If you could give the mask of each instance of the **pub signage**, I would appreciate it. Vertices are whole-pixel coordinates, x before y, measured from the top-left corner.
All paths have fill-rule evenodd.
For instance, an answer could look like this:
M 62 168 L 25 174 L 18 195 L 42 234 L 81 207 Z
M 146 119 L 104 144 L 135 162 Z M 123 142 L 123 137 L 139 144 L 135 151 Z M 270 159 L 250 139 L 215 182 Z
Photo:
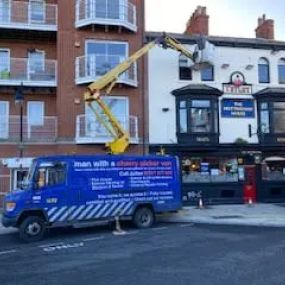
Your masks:
M 246 84 L 244 75 L 240 72 L 233 72 L 230 77 L 230 81 L 229 83 L 225 83 L 223 84 L 223 88 L 224 94 L 237 95 L 251 95 L 252 93 L 252 87 L 250 84 Z
M 223 99 L 222 102 L 221 113 L 222 117 L 229 118 L 254 118 L 255 116 L 254 105 L 254 101 L 252 100 L 243 100 L 227 99 Z

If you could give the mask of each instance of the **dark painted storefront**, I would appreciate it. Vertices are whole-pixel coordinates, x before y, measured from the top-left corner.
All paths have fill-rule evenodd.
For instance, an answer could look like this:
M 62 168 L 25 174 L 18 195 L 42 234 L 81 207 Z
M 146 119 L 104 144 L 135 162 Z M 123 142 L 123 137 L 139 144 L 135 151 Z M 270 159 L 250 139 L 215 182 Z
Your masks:
M 253 95 L 254 104 L 257 104 L 257 113 L 258 127 L 257 134 L 259 143 L 253 145 L 241 139 L 231 144 L 219 144 L 219 96 L 223 95 L 220 90 L 204 85 L 189 85 L 171 92 L 176 97 L 177 119 L 177 144 L 159 145 L 150 145 L 150 152 L 154 153 L 158 152 L 163 148 L 166 154 L 179 156 L 181 167 L 181 176 L 183 188 L 183 199 L 185 204 L 196 204 L 201 197 L 205 203 L 243 203 L 246 190 L 251 189 L 252 199 L 261 202 L 285 202 L 285 88 L 267 88 Z M 195 121 L 196 125 L 191 125 L 192 116 L 196 111 L 198 105 L 200 112 L 212 114 L 209 118 L 208 129 L 203 132 L 203 126 Z M 249 101 L 242 104 L 248 108 L 253 104 Z M 231 106 L 232 102 L 226 102 L 225 106 Z M 249 126 L 249 133 L 252 131 Z

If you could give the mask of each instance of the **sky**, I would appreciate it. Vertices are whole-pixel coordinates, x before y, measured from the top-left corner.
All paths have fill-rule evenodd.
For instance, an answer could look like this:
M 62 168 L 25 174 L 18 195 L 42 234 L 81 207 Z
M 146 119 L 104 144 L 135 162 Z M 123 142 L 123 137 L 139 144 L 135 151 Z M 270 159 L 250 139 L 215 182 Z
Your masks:
M 170 33 L 183 33 L 185 30 L 186 23 L 195 10 L 197 6 L 206 6 L 209 17 L 209 34 L 213 36 L 229 36 L 236 37 L 255 38 L 255 29 L 257 26 L 257 18 L 265 14 L 267 19 L 273 19 L 275 28 L 275 40 L 285 41 L 285 0 L 202 0 L 145 0 L 145 11 L 146 31 L 164 31 Z

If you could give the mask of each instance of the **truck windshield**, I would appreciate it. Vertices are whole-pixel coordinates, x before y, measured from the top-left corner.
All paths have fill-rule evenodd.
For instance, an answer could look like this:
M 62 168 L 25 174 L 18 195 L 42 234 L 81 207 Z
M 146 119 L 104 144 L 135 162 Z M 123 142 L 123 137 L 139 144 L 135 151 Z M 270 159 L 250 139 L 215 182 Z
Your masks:
M 29 189 L 33 179 L 32 180 L 35 170 L 36 166 L 36 162 L 34 160 L 28 171 L 28 173 L 25 177 L 23 181 L 21 183 L 20 188 L 24 190 Z

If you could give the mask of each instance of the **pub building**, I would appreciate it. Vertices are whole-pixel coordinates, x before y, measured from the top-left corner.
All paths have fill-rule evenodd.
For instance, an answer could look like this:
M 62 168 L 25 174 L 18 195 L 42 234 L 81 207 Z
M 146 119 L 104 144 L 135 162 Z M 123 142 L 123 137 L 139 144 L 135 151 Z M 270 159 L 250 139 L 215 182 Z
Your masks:
M 249 197 L 260 202 L 285 202 L 285 42 L 274 40 L 274 21 L 263 16 L 257 20 L 256 38 L 240 38 L 208 36 L 208 17 L 205 7 L 199 6 L 188 21 L 184 34 L 171 34 L 180 41 L 190 50 L 194 50 L 195 34 L 203 34 L 209 42 L 215 46 L 212 64 L 202 70 L 193 70 L 189 65 L 188 59 L 170 50 L 163 50 L 157 47 L 151 50 L 148 56 L 149 75 L 148 79 L 149 107 L 149 144 L 151 153 L 157 153 L 162 149 L 168 154 L 177 155 L 180 161 L 184 204 L 196 204 L 201 197 L 205 203 L 242 203 Z M 153 40 L 161 33 L 147 32 L 147 41 Z

